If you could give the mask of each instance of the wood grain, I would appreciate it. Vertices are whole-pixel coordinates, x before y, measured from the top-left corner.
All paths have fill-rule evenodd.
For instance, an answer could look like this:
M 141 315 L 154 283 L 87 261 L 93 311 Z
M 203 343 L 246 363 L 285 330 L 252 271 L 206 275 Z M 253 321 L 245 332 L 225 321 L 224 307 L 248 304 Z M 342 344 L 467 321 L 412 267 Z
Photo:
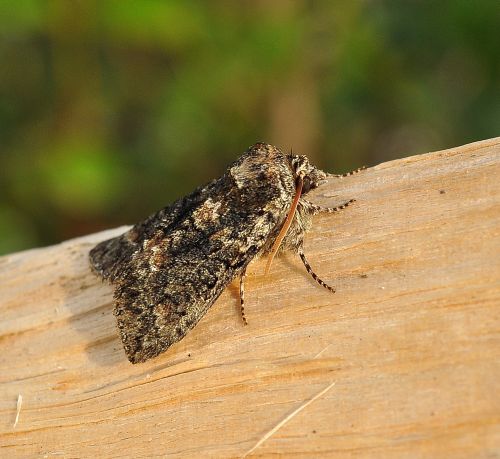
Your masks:
M 117 334 L 112 309 L 112 289 L 92 275 L 86 258 L 94 243 L 124 231 L 123 227 L 43 248 L 0 257 L 0 457 L 210 457 L 275 456 L 362 458 L 488 458 L 500 456 L 500 137 L 452 149 L 385 163 L 349 178 L 333 179 L 315 194 L 315 203 L 334 205 L 352 197 L 358 202 L 341 213 L 316 217 L 314 230 L 307 236 L 306 253 L 317 273 L 338 289 L 334 295 L 318 286 L 306 273 L 298 257 L 291 254 L 276 260 L 267 278 L 263 274 L 265 259 L 252 264 L 246 287 L 248 327 L 243 326 L 239 315 L 236 283 L 228 288 L 202 321 L 185 339 L 154 360 L 134 366 L 127 361 Z M 23 398 L 15 428 L 17 396 Z

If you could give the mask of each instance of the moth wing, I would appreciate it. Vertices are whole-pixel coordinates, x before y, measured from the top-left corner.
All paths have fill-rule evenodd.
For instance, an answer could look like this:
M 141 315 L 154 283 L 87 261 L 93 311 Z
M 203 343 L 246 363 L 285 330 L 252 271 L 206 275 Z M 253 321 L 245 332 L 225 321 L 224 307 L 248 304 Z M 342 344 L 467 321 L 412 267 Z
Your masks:
M 165 237 L 158 237 L 150 247 L 134 256 L 125 275 L 116 282 L 115 297 L 116 302 L 114 312 L 117 318 L 118 326 L 127 356 L 133 363 L 144 361 L 159 354 L 184 337 L 189 330 L 201 319 L 225 288 L 244 268 L 258 251 L 265 241 L 252 243 L 247 252 L 240 252 L 235 239 L 230 243 L 226 240 L 220 240 L 221 234 L 214 239 L 201 237 L 190 234 L 181 234 L 177 230 Z M 179 253 L 173 246 L 178 236 L 183 247 Z
M 271 242 L 281 227 L 294 190 L 293 177 L 278 175 L 287 168 L 284 157 L 281 153 L 272 161 L 265 162 L 261 155 L 270 153 L 250 150 L 228 169 L 224 176 L 198 192 L 157 213 L 115 241 L 108 241 L 91 256 L 94 266 L 115 284 L 115 312 L 121 337 L 128 358 L 132 363 L 142 362 L 159 354 L 178 341 L 200 320 L 230 282 L 241 273 L 251 260 Z M 282 161 L 280 170 L 275 164 Z M 120 252 L 124 243 L 127 250 Z M 108 263 L 102 262 L 112 259 L 116 261 Z

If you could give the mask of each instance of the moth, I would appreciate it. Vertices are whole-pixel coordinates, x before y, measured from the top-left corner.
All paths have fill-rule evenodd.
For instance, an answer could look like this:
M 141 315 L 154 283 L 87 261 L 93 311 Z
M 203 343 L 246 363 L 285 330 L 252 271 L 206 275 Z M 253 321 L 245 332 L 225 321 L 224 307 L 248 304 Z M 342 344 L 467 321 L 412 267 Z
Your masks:
M 229 166 L 223 175 L 171 204 L 134 226 L 123 235 L 100 243 L 90 251 L 90 263 L 95 272 L 114 285 L 114 310 L 121 339 L 128 359 L 133 363 L 143 362 L 163 352 L 186 335 L 206 313 L 228 284 L 240 277 L 240 303 L 244 323 L 244 279 L 248 264 L 258 256 L 269 255 L 266 271 L 269 270 L 274 255 L 280 251 L 291 250 L 298 253 L 308 273 L 322 286 L 331 291 L 335 291 L 315 274 L 305 256 L 303 249 L 304 234 L 310 229 L 313 216 L 321 212 L 336 212 L 348 206 L 354 199 L 334 208 L 321 207 L 306 200 L 305 195 L 325 182 L 328 177 L 343 177 L 324 172 L 311 165 L 306 156 L 282 153 L 279 149 L 269 144 L 257 143 L 251 147 L 237 160 Z

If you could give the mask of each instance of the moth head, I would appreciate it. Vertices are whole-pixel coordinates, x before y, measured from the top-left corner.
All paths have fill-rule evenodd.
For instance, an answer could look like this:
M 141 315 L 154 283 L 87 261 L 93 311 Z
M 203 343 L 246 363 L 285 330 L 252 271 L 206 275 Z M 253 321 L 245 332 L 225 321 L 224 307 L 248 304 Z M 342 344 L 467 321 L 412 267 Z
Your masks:
M 290 162 L 296 181 L 301 177 L 303 181 L 302 195 L 307 193 L 311 190 L 316 188 L 326 182 L 326 173 L 318 169 L 314 166 L 310 164 L 308 158 L 303 155 L 289 155 Z

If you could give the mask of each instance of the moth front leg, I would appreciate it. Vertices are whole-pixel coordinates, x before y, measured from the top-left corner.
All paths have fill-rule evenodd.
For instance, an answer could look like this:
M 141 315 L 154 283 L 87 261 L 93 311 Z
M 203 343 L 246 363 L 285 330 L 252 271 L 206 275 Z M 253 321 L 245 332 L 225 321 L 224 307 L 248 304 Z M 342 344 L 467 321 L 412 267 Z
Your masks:
M 248 323 L 245 316 L 244 307 L 244 280 L 246 276 L 246 268 L 245 268 L 242 273 L 240 277 L 240 287 L 239 291 L 240 295 L 240 307 L 241 315 L 244 325 L 248 325 Z
M 298 251 L 299 255 L 307 271 L 316 282 L 333 293 L 335 293 L 335 289 L 329 285 L 317 276 L 318 275 L 314 272 L 306 258 L 301 245 L 298 249 Z

